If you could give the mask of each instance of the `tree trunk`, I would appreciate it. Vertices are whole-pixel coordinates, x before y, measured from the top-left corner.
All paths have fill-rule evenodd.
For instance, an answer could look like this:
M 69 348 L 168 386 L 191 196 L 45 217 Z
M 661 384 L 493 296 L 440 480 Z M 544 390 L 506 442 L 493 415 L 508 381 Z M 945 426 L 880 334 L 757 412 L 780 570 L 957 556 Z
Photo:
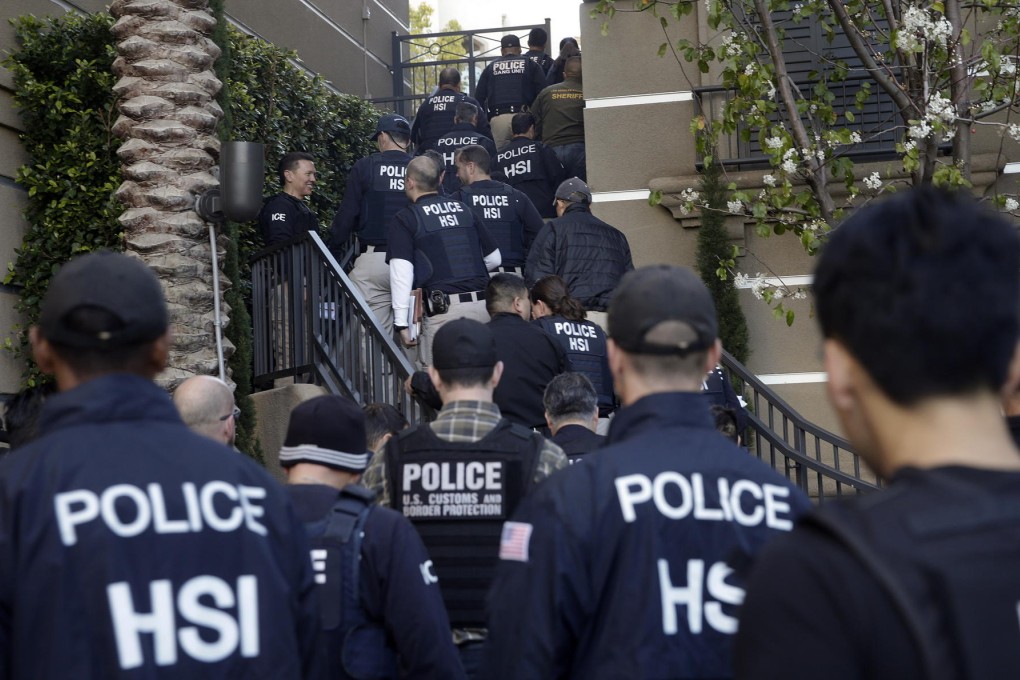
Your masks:
M 168 370 L 159 379 L 168 388 L 195 373 L 209 374 L 217 372 L 211 250 L 207 225 L 194 210 L 195 195 L 219 184 L 211 173 L 218 160 L 219 142 L 214 133 L 222 111 L 214 98 L 222 85 L 211 69 L 221 50 L 209 39 L 216 22 L 207 10 L 208 0 L 114 0 L 109 11 L 117 20 L 113 28 L 119 55 L 112 66 L 119 80 L 115 86 L 120 114 L 113 131 L 125 141 L 118 150 L 124 181 L 116 194 L 127 208 L 120 218 L 128 251 L 142 258 L 160 277 L 167 297 L 174 339 Z M 220 300 L 224 325 L 230 309 Z M 221 290 L 230 284 L 220 271 Z M 217 245 L 223 263 L 224 240 Z M 228 355 L 234 348 L 225 341 L 224 351 Z

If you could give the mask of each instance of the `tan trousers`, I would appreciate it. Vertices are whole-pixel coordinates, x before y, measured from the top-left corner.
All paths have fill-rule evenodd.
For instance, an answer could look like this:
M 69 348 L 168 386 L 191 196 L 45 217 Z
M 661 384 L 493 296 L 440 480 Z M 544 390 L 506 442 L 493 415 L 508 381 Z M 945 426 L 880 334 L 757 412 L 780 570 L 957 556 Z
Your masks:
M 490 118 L 490 124 L 492 137 L 497 151 L 501 151 L 513 138 L 511 125 L 514 113 L 509 113 L 500 115 Z
M 476 320 L 482 323 L 488 323 L 490 318 L 485 305 L 485 301 L 457 302 L 451 300 L 449 311 L 444 314 L 423 318 L 422 327 L 422 333 L 419 339 L 419 346 L 418 361 L 419 367 L 423 369 L 428 366 L 432 365 L 433 343 L 436 332 L 444 325 L 455 319 L 462 318 L 468 318 Z
M 392 337 L 393 319 L 390 285 L 389 265 L 385 262 L 386 252 L 366 252 L 358 256 L 350 276 L 351 280 L 355 283 L 382 327 L 387 337 Z

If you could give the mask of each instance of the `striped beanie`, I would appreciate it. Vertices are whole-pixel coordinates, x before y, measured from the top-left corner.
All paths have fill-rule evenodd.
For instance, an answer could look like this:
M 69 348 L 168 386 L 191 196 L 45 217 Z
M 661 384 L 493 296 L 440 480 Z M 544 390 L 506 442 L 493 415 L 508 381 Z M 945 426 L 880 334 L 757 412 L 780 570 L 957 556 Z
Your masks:
M 352 400 L 336 395 L 324 395 L 303 402 L 292 410 L 284 444 L 279 453 L 280 465 L 286 468 L 300 462 L 313 463 L 349 472 L 360 473 L 367 467 L 372 454 L 367 449 L 364 411 Z

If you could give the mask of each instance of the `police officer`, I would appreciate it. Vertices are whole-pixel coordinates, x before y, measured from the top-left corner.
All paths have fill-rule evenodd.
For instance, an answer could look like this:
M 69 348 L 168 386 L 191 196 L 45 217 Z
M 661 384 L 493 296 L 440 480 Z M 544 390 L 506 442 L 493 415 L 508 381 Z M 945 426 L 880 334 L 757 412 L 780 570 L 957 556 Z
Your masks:
M 493 177 L 510 185 L 526 194 L 543 218 L 553 218 L 557 217 L 554 202 L 555 189 L 569 177 L 555 153 L 543 143 L 535 139 L 535 119 L 531 113 L 523 112 L 513 115 L 511 127 L 514 138 L 496 155 L 491 167 Z
M 380 503 L 402 512 L 416 527 L 432 557 L 465 670 L 470 678 L 485 678 L 478 668 L 485 638 L 485 599 L 497 557 L 502 522 L 530 490 L 553 472 L 568 465 L 562 450 L 536 433 L 503 419 L 491 398 L 502 373 L 493 332 L 485 325 L 470 319 L 459 319 L 444 326 L 436 335 L 434 363 L 428 370 L 444 404 L 435 421 L 403 431 L 391 439 L 382 453 L 374 457 L 365 473 L 365 485 L 379 493 Z
M 489 121 L 484 109 L 477 100 L 461 91 L 461 73 L 456 67 L 447 67 L 440 71 L 437 91 L 426 99 L 417 110 L 411 128 L 411 139 L 415 146 L 416 155 L 435 148 L 435 144 L 438 138 L 450 131 L 454 124 L 457 105 L 464 101 L 474 105 L 478 111 L 476 125 L 478 132 L 487 137 L 491 137 Z
M 453 127 L 436 141 L 436 150 L 442 157 L 445 167 L 445 175 L 442 181 L 443 192 L 448 195 L 454 194 L 461 187 L 461 182 L 458 176 L 455 162 L 457 150 L 468 145 L 481 145 L 492 157 L 497 152 L 492 140 L 479 132 L 476 128 L 479 113 L 479 109 L 469 102 L 462 102 L 456 106 L 456 114 Z
M 387 232 L 394 216 L 409 203 L 404 190 L 404 178 L 407 164 L 411 158 L 406 151 L 410 141 L 410 126 L 401 115 L 388 114 L 380 117 L 373 137 L 379 152 L 357 161 L 348 175 L 344 198 L 331 226 L 330 247 L 336 253 L 354 232 L 358 237 L 360 251 L 350 275 L 388 336 L 392 334 L 392 305 L 390 295 L 389 269 L 386 262 Z
M 609 366 L 606 336 L 601 327 L 585 318 L 586 312 L 581 302 L 571 296 L 563 279 L 555 274 L 541 278 L 532 288 L 530 294 L 534 324 L 540 327 L 558 342 L 565 352 L 572 370 L 583 373 L 595 388 L 598 396 L 598 432 L 603 435 L 608 431 L 609 420 L 616 409 L 616 399 L 613 387 L 613 378 Z
M 49 283 L 38 324 L 29 333 L 38 368 L 55 376 L 60 393 L 47 399 L 39 419 L 40 436 L 5 459 L 0 474 L 0 673 L 11 680 L 55 680 L 59 678 L 319 678 L 316 648 L 318 613 L 305 533 L 282 489 L 261 466 L 204 436 L 191 432 L 182 422 L 167 393 L 152 380 L 165 369 L 170 348 L 169 317 L 160 282 L 140 260 L 108 251 L 85 255 L 65 264 Z
M 531 307 L 527 287 L 522 278 L 514 274 L 500 273 L 492 277 L 486 290 L 486 304 L 491 320 L 488 325 L 496 337 L 497 355 L 504 367 L 502 378 L 494 393 L 494 400 L 508 419 L 530 428 L 543 429 L 545 424 L 542 402 L 543 393 L 548 383 L 556 376 L 569 368 L 566 352 L 550 334 L 530 323 Z
M 596 433 L 599 413 L 596 390 L 584 373 L 567 372 L 559 375 L 551 380 L 546 388 L 543 398 L 546 419 L 551 435 L 551 440 L 563 449 L 571 463 L 575 463 L 602 446 L 607 438 Z
M 371 456 L 367 448 L 364 412 L 351 400 L 327 394 L 304 402 L 293 409 L 279 458 L 286 471 L 290 495 L 310 537 L 312 566 L 315 570 L 322 625 L 320 648 L 329 663 L 327 678 L 465 678 L 451 635 L 433 564 L 412 524 L 399 513 L 374 505 L 374 493 L 357 483 Z
M 438 195 L 440 167 L 428 156 L 418 156 L 408 164 L 404 190 L 412 204 L 397 214 L 388 236 L 387 260 L 389 264 L 395 329 L 399 330 L 402 343 L 408 347 L 418 345 L 420 366 L 430 366 L 432 358 L 432 339 L 441 326 L 456 318 L 467 317 L 488 322 L 483 298 L 489 271 L 499 266 L 501 261 L 498 246 L 488 230 L 463 203 Z M 420 288 L 425 305 L 425 315 L 420 338 L 412 339 L 408 324 L 412 321 L 408 317 L 409 302 L 413 288 Z
M 552 66 L 554 60 L 544 51 L 548 41 L 548 34 L 546 30 L 540 27 L 536 27 L 530 31 L 528 38 L 528 51 L 524 53 L 524 56 L 530 59 L 540 66 L 546 75 Z
M 490 155 L 481 145 L 469 145 L 457 151 L 455 160 L 457 173 L 462 185 L 460 190 L 452 196 L 471 207 L 477 217 L 483 221 L 496 240 L 500 250 L 502 263 L 498 271 L 522 274 L 528 249 L 545 223 L 529 198 L 521 192 L 506 184 L 492 179 L 489 173 Z
M 578 177 L 586 181 L 586 154 L 584 124 L 584 110 L 585 106 L 582 79 L 582 63 L 580 57 L 570 57 L 566 62 L 563 81 L 545 88 L 538 95 L 530 108 L 536 119 L 536 136 L 552 149 L 563 165 L 568 175 Z
M 509 141 L 511 136 L 510 127 L 513 114 L 525 110 L 545 86 L 544 72 L 538 64 L 521 54 L 520 39 L 515 35 L 509 34 L 501 38 L 501 57 L 489 63 L 480 76 L 475 93 L 478 99 L 487 110 L 496 147 L 500 151 Z
M 744 596 L 740 567 L 770 539 L 790 530 L 798 516 L 811 510 L 809 499 L 778 473 L 717 433 L 699 389 L 703 375 L 716 364 L 721 351 L 711 295 L 691 270 L 659 265 L 628 274 L 614 297 L 610 311 L 610 362 L 623 406 L 615 418 L 606 444 L 598 453 L 547 480 L 524 500 L 502 533 L 499 565 L 489 598 L 489 653 L 485 669 L 487 678 L 732 678 L 730 651 L 737 626 L 736 611 Z
M 525 267 L 525 278 L 532 285 L 544 276 L 555 274 L 563 278 L 569 290 L 585 307 L 588 319 L 606 328 L 606 311 L 611 296 L 621 277 L 634 268 L 628 240 L 622 232 L 592 215 L 590 208 L 592 197 L 589 187 L 581 180 L 575 177 L 564 181 L 557 189 L 555 204 L 558 217 L 547 223 L 533 243 Z
M 303 152 L 290 152 L 282 156 L 278 164 L 278 172 L 281 188 L 281 192 L 265 201 L 258 217 L 260 231 L 265 245 L 270 246 L 290 239 L 304 232 L 317 229 L 317 217 L 309 208 L 305 199 L 312 194 L 316 178 L 313 155 Z

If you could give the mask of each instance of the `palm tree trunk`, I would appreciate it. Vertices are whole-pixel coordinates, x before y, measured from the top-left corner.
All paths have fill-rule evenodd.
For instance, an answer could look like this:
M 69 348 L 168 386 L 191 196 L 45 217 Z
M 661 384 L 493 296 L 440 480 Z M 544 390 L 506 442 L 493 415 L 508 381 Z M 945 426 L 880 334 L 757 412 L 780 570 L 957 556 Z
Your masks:
M 213 311 L 214 305 L 212 261 L 208 227 L 194 210 L 195 195 L 219 183 L 212 173 L 218 157 L 219 142 L 214 133 L 222 111 L 214 99 L 221 86 L 212 69 L 220 50 L 209 38 L 216 23 L 205 0 L 113 0 L 110 11 L 117 20 L 113 28 L 119 54 L 112 67 L 119 80 L 114 89 L 119 99 L 119 114 L 113 131 L 124 140 L 118 151 L 124 180 L 116 195 L 127 207 L 120 218 L 128 252 L 138 255 L 158 274 L 166 292 L 175 337 L 169 368 L 161 377 L 161 383 L 170 388 L 192 374 L 217 372 Z M 221 299 L 225 325 L 229 309 Z M 221 263 L 225 242 L 218 243 Z M 226 342 L 224 350 L 228 355 L 234 348 Z M 230 285 L 220 272 L 221 286 Z

